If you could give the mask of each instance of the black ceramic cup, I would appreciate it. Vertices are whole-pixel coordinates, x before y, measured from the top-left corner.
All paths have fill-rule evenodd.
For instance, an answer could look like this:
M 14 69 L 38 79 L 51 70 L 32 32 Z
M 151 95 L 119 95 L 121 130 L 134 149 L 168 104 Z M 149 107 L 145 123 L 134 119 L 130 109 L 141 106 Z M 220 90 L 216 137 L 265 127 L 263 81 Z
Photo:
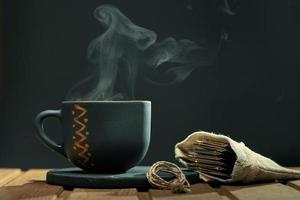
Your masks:
M 147 151 L 150 142 L 151 116 L 151 102 L 147 101 L 64 101 L 61 110 L 47 110 L 38 114 L 35 120 L 38 136 L 48 147 L 64 156 L 75 165 L 87 171 L 103 173 L 120 173 L 124 172 L 138 164 L 144 157 Z M 54 117 L 59 119 L 61 123 L 63 132 L 63 140 L 62 144 L 57 144 L 48 137 L 43 127 L 44 120 L 49 117 Z

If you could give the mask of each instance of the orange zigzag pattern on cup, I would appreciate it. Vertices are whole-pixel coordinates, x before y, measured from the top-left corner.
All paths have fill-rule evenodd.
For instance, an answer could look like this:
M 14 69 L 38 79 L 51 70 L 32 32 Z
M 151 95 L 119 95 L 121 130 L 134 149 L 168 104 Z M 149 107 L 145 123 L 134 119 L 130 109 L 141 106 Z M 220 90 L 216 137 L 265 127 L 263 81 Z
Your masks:
M 81 127 L 79 129 L 75 131 L 75 134 L 80 138 L 78 141 L 74 142 L 74 145 L 81 150 L 79 154 L 78 155 L 82 158 L 84 163 L 86 163 L 89 159 L 88 155 L 87 157 L 88 150 L 88 146 L 82 143 L 88 138 L 81 132 L 84 131 L 86 129 L 86 125 L 80 121 L 80 117 L 81 119 L 87 112 L 87 110 L 79 105 L 78 104 L 74 104 L 75 109 L 81 111 L 81 112 L 78 116 L 74 118 L 74 122 Z

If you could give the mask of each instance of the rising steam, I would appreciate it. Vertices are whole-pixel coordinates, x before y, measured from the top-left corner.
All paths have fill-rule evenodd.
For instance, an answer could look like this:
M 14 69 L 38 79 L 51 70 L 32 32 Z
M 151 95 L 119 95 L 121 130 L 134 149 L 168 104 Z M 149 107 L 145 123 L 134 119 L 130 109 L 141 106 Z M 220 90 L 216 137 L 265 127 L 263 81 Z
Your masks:
M 156 33 L 152 31 L 134 24 L 127 17 L 121 13 L 119 9 L 111 5 L 103 5 L 96 8 L 94 15 L 101 25 L 106 30 L 89 44 L 87 54 L 89 60 L 96 70 L 90 77 L 88 77 L 73 87 L 67 96 L 67 100 L 127 100 L 134 99 L 134 91 L 137 74 L 139 70 L 147 70 L 158 71 L 159 67 L 167 66 L 163 73 L 171 77 L 169 83 L 185 80 L 195 68 L 208 65 L 210 60 L 203 54 L 203 49 L 194 42 L 187 40 L 181 40 L 177 41 L 171 37 L 167 38 L 160 42 L 157 42 L 157 37 Z

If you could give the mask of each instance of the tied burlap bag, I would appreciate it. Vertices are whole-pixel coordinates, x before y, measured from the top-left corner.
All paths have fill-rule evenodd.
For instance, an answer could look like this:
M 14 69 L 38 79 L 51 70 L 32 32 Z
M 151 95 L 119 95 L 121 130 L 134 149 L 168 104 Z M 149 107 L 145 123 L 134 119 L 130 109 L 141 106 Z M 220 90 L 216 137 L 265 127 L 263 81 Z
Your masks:
M 248 148 L 243 142 L 239 143 L 226 136 L 200 131 L 189 135 L 185 140 L 175 145 L 175 157 L 185 166 L 199 173 L 201 179 L 205 181 L 218 181 L 226 183 L 237 182 L 249 183 L 263 181 L 272 181 L 281 179 L 300 179 L 300 171 L 289 169 L 281 166 L 272 160 L 257 153 Z

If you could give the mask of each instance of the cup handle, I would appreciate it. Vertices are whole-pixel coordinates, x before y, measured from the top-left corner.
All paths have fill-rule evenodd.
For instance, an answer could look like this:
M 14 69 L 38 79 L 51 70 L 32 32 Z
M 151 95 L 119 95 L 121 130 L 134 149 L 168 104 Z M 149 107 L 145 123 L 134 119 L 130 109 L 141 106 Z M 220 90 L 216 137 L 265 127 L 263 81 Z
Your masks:
M 57 152 L 66 157 L 66 154 L 64 150 L 64 145 L 62 144 L 58 144 L 56 143 L 48 137 L 45 131 L 43 126 L 45 118 L 52 117 L 59 119 L 60 122 L 62 118 L 61 111 L 62 110 L 45 110 L 47 111 L 43 111 L 38 114 L 35 119 L 35 125 L 37 129 L 37 133 L 38 138 L 52 150 L 56 151 Z

